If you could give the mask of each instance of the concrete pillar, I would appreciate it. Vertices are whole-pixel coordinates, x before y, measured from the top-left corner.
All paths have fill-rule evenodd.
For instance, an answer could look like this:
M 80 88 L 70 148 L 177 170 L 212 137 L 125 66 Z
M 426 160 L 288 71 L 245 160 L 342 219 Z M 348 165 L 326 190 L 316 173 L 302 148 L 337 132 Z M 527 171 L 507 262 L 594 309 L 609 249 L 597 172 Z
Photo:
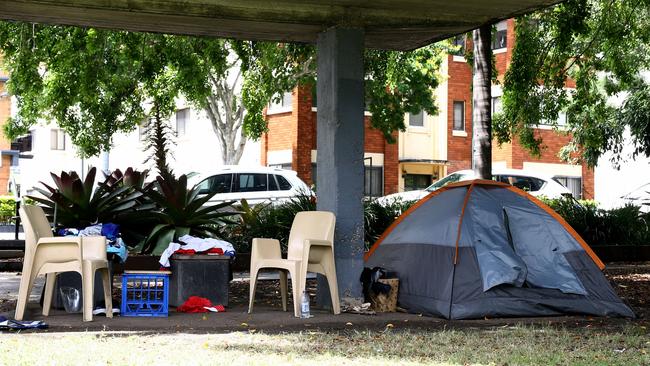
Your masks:
M 317 88 L 318 102 L 317 125 L 317 183 L 318 209 L 330 211 L 336 215 L 335 248 L 335 257 L 340 298 L 358 300 L 363 298 L 359 277 L 363 268 L 364 234 L 363 202 L 364 168 L 363 154 L 364 142 L 364 67 L 363 63 L 364 37 L 364 29 L 352 29 L 335 27 L 327 30 L 319 35 L 317 43 Z M 319 279 L 319 295 L 317 301 L 325 306 L 328 300 L 321 289 L 327 284 Z

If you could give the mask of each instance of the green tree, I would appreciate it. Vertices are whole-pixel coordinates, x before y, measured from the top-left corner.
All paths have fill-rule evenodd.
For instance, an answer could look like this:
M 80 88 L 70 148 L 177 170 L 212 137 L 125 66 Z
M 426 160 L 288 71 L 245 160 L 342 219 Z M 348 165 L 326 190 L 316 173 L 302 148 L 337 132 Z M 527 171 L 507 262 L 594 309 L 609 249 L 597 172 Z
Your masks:
M 143 55 L 143 35 L 125 32 L 112 32 L 89 29 L 7 22 L 1 22 L 0 27 L 0 48 L 3 54 L 3 63 L 11 76 L 8 84 L 9 92 L 17 98 L 18 114 L 5 125 L 5 132 L 11 139 L 26 133 L 41 120 L 54 120 L 65 130 L 84 156 L 96 155 L 102 150 L 109 150 L 111 138 L 117 131 L 130 131 L 143 117 L 143 105 L 146 95 L 139 82 L 154 76 L 158 67 L 155 59 Z
M 374 50 L 366 49 L 364 56 L 365 72 L 365 95 L 367 103 L 366 108 L 372 115 L 371 122 L 373 127 L 381 131 L 389 142 L 394 142 L 393 132 L 405 129 L 404 120 L 405 112 L 417 113 L 423 110 L 430 114 L 437 114 L 434 92 L 439 82 L 439 68 L 443 57 L 449 49 L 447 43 L 440 43 L 405 52 Z M 243 102 L 248 111 L 244 121 L 244 127 L 248 136 L 258 139 L 267 128 L 262 111 L 271 99 L 280 97 L 279 92 L 291 90 L 297 84 L 314 84 L 316 80 L 316 54 L 314 46 L 297 44 L 277 44 L 254 42 L 239 42 L 238 47 L 239 54 L 247 56 L 241 67 L 245 70 L 242 91 Z
M 245 135 L 257 139 L 267 128 L 262 112 L 270 100 L 300 83 L 315 82 L 316 73 L 315 48 L 309 45 L 245 41 L 230 41 L 201 37 L 189 37 L 6 22 L 0 24 L 0 43 L 6 67 L 11 74 L 9 91 L 18 98 L 18 113 L 6 126 L 5 131 L 11 139 L 25 133 L 41 119 L 55 121 L 66 131 L 83 156 L 97 155 L 101 150 L 109 150 L 112 137 L 118 131 L 130 132 L 141 122 L 146 113 L 145 102 L 152 104 L 153 118 L 166 118 L 173 110 L 175 97 L 181 94 L 196 106 L 205 109 L 213 123 L 226 157 L 225 162 L 236 163 L 241 155 Z M 373 126 L 382 131 L 388 140 L 393 140 L 392 133 L 404 128 L 404 113 L 424 110 L 431 114 L 436 113 L 434 91 L 438 84 L 438 70 L 446 48 L 442 45 L 432 45 L 408 52 L 367 50 L 365 55 L 366 75 L 366 95 Z M 237 84 L 242 78 L 241 97 Z
M 620 163 L 624 132 L 629 127 L 636 154 L 650 155 L 650 106 L 647 98 L 650 92 L 649 79 L 642 74 L 650 65 L 650 0 L 569 0 L 558 5 L 518 18 L 516 22 L 516 41 L 510 66 L 505 76 L 502 100 L 503 112 L 494 118 L 494 134 L 500 144 L 516 138 L 534 154 L 540 154 L 544 143 L 532 127 L 544 122 L 558 127 L 558 117 L 565 112 L 567 117 L 563 130 L 572 135 L 572 140 L 561 152 L 561 158 L 574 162 L 584 162 L 593 167 L 605 150 L 614 152 L 613 163 Z M 575 81 L 575 88 L 566 88 L 567 80 Z M 612 99 L 623 99 L 619 105 Z

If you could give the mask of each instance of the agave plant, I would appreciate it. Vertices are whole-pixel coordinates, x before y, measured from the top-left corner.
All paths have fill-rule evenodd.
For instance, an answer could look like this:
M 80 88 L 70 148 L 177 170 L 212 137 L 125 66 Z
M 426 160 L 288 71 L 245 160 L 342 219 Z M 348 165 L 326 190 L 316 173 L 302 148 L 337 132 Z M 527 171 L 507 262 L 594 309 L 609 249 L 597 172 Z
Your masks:
M 81 179 L 77 173 L 73 171 L 68 173 L 63 172 L 58 176 L 52 172 L 51 175 L 54 182 L 54 187 L 40 181 L 44 188 L 37 187 L 33 188 L 44 197 L 31 196 L 27 197 L 44 206 L 46 213 L 55 216 L 56 224 L 65 227 L 84 227 L 95 223 L 112 222 L 119 223 L 124 215 L 135 210 L 136 206 L 142 204 L 143 193 L 139 190 L 143 184 L 148 171 L 140 172 L 129 168 L 123 173 L 117 170 L 107 177 L 94 188 L 96 173 L 96 168 L 91 168 L 85 178 Z
M 216 193 L 208 194 L 202 197 L 198 197 L 199 191 L 196 186 L 188 189 L 186 174 L 177 178 L 170 175 L 164 177 L 158 176 L 154 185 L 154 189 L 142 190 L 146 197 L 159 207 L 148 215 L 148 219 L 153 219 L 156 223 L 145 241 L 142 249 L 142 253 L 151 253 L 158 255 L 162 253 L 169 243 L 186 234 L 201 237 L 220 237 L 224 224 L 233 224 L 229 217 L 240 213 L 235 211 L 226 211 L 234 202 L 227 202 L 210 206 L 204 206 Z

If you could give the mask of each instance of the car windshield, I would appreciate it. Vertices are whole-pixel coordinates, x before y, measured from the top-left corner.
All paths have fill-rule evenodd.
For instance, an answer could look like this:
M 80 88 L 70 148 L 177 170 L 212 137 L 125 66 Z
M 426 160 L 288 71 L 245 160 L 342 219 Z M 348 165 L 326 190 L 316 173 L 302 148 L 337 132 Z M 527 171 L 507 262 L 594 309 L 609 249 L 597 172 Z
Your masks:
M 448 184 L 457 182 L 461 180 L 463 176 L 463 175 L 458 173 L 454 173 L 447 176 L 434 183 L 425 189 L 426 191 L 431 192 L 436 190 Z

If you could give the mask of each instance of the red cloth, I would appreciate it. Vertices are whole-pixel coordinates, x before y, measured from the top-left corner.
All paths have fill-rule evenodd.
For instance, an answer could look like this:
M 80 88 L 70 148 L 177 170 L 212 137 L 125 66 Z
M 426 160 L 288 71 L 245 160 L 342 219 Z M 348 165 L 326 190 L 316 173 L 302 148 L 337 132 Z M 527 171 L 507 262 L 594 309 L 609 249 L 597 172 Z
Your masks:
M 204 307 L 213 307 L 220 312 L 224 312 L 226 308 L 222 305 L 213 305 L 209 299 L 204 298 L 197 296 L 191 296 L 182 305 L 177 308 L 177 312 L 196 313 L 204 313 L 209 311 Z
M 188 255 L 192 255 L 196 254 L 196 251 L 192 249 L 179 249 L 174 252 L 174 254 Z
M 208 250 L 204 253 L 210 254 L 214 254 L 223 255 L 224 253 L 222 249 L 220 248 L 212 248 Z
M 198 313 L 209 312 L 203 307 L 211 307 L 212 305 L 211 301 L 208 299 L 196 296 L 192 296 L 177 308 L 177 312 Z

